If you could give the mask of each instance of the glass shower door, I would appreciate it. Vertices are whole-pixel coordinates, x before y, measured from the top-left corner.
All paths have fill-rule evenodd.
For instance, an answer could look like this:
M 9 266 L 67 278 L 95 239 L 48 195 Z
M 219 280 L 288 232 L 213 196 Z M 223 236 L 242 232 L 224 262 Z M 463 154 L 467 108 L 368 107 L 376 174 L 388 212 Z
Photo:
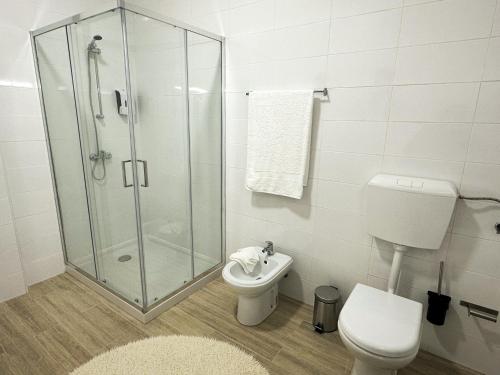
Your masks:
M 170 294 L 186 283 L 193 279 L 192 234 L 191 217 L 189 151 L 186 82 L 186 61 L 185 34 L 184 30 L 142 15 L 126 11 L 128 50 L 134 114 L 133 123 L 138 172 L 143 244 L 144 244 L 145 272 L 148 300 L 146 304 L 150 305 Z
M 145 16 L 126 11 L 128 49 L 134 113 L 133 125 L 140 183 L 139 191 L 145 263 L 145 278 L 149 305 L 163 298 L 194 278 L 222 262 L 222 101 L 221 42 Z
M 140 269 L 141 265 L 137 228 L 134 183 L 133 156 L 128 116 L 117 104 L 118 94 L 125 102 L 127 85 L 121 11 L 112 11 L 70 25 L 72 59 L 75 66 L 75 80 L 78 85 L 80 126 L 82 135 L 82 143 L 84 166 L 87 183 L 96 254 L 96 264 L 98 272 L 98 279 L 108 287 L 133 303 L 143 306 L 143 294 Z

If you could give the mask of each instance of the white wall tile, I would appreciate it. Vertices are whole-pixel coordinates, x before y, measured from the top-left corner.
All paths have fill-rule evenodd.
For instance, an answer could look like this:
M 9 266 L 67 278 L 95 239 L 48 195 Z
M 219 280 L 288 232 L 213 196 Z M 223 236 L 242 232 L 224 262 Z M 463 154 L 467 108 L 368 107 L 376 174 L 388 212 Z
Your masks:
M 497 3 L 497 8 L 495 14 L 494 21 L 492 29 L 492 35 L 495 36 L 499 36 L 500 34 L 500 7 L 498 7 L 498 1 Z
M 489 375 L 494 375 L 500 365 L 498 360 L 499 356 L 497 350 L 484 340 L 464 335 L 463 332 L 450 331 L 444 327 L 437 327 L 426 322 L 424 325 L 422 341 L 422 349 L 430 351 L 439 356 L 452 360 L 468 367 L 470 367 L 473 362 L 476 370 Z
M 482 75 L 484 60 L 488 45 L 488 39 L 434 44 L 420 46 L 404 47 L 399 48 L 397 65 L 395 79 L 395 84 L 435 83 L 479 81 Z
M 499 239 L 493 224 L 497 222 L 500 214 L 500 207 L 494 203 L 488 202 L 466 201 L 458 201 L 456 209 L 455 220 L 453 228 L 453 233 L 461 234 L 473 237 L 494 240 L 498 241 Z M 462 194 L 466 195 L 466 193 L 462 191 Z
M 4 225 L 8 224 L 12 222 L 12 217 L 9 199 L 8 197 L 4 198 L 0 198 L 0 225 Z
M 438 1 L 442 1 L 440 0 L 404 0 L 403 3 L 404 6 L 408 6 L 415 5 L 423 3 L 428 3 Z
M 229 0 L 191 0 L 191 11 L 194 18 L 198 15 L 202 16 L 208 14 L 221 11 L 229 8 Z
M 396 86 L 393 91 L 390 117 L 391 121 L 415 121 L 438 122 L 472 122 L 479 88 L 479 85 L 475 83 L 461 83 L 459 84 L 414 85 L 410 86 Z
M 330 22 L 320 22 L 291 28 L 287 28 L 274 31 L 273 36 L 272 58 L 276 59 L 288 59 L 326 55 L 328 52 L 328 39 Z
M 226 93 L 226 119 L 247 119 L 248 111 L 248 97 L 242 93 L 238 92 L 239 93 Z
M 333 17 L 345 17 L 374 12 L 395 8 L 402 7 L 402 0 L 381 0 L 377 1 L 363 0 L 333 0 Z
M 18 250 L 17 249 L 17 243 L 14 226 L 11 222 L 11 224 L 1 225 L 0 228 L 0 253 L 14 249 Z
M 447 293 L 467 301 L 474 301 L 478 304 L 494 308 L 498 308 L 500 301 L 497 288 L 491 288 L 491 286 L 496 284 L 498 279 L 493 278 L 489 276 L 473 272 L 467 271 L 461 268 L 450 268 L 445 271 L 445 275 L 446 283 L 448 287 Z
M 26 265 L 27 271 L 26 269 L 27 280 L 25 281 L 31 285 L 38 283 L 56 275 L 63 273 L 65 270 L 65 268 L 63 259 L 61 251 L 48 257 L 40 259 Z
M 401 19 L 401 9 L 395 9 L 386 11 L 351 17 L 335 19 L 331 28 L 330 45 L 330 53 L 349 52 L 388 48 L 392 48 L 397 46 Z
M 462 194 L 476 196 L 494 196 L 498 194 L 498 187 L 500 183 L 500 165 L 494 164 L 472 163 L 466 163 L 463 178 L 461 189 Z
M 341 183 L 325 180 L 317 180 L 317 186 L 315 204 L 320 207 L 341 211 L 353 212 L 362 215 L 365 211 L 365 193 L 364 186 Z
M 341 182 L 360 185 L 367 183 L 369 179 L 379 172 L 381 167 L 382 157 L 377 155 L 364 155 L 358 154 L 321 151 L 320 156 L 320 163 L 318 177 L 322 179 L 326 179 Z
M 378 86 L 389 85 L 393 83 L 397 50 L 395 49 L 387 49 L 383 50 L 367 51 L 361 52 L 336 54 L 328 56 L 328 63 L 327 84 L 329 87 L 362 86 Z
M 40 125 L 42 121 L 40 117 L 30 116 L 12 116 L 12 117 L 0 120 L 0 141 L 37 141 L 35 140 L 41 141 L 45 139 L 44 130 Z
M 324 121 L 319 135 L 321 143 L 320 147 L 322 151 L 333 151 L 348 152 L 368 154 L 382 154 L 384 151 L 384 146 L 386 134 L 386 124 L 382 122 L 366 122 L 344 121 Z
M 451 240 L 447 258 L 448 266 L 464 269 L 468 271 L 488 275 L 500 279 L 500 253 L 499 249 L 500 245 L 499 242 L 458 235 L 453 235 Z
M 401 28 L 400 45 L 409 45 L 450 41 L 477 38 L 488 37 L 492 26 L 494 10 L 497 2 L 493 0 L 472 1 L 466 0 L 442 0 L 444 1 L 432 2 L 404 8 Z
M 308 0 L 276 0 L 276 27 L 279 28 L 302 24 L 312 23 L 326 20 L 330 21 L 330 16 L 331 0 L 317 0 L 312 2 Z
M 329 90 L 329 102 L 322 103 L 321 108 L 321 118 L 325 120 L 355 120 L 378 121 L 385 121 L 388 119 L 391 93 L 393 87 L 362 87 L 358 88 L 337 88 Z
M 227 121 L 226 140 L 228 144 L 238 144 L 242 145 L 247 143 L 247 135 L 248 125 L 246 119 L 231 119 Z
M 411 157 L 447 160 L 464 161 L 466 156 L 468 143 L 472 126 L 468 124 L 411 123 L 390 123 L 387 133 L 387 138 L 385 152 L 388 155 L 395 155 Z
M 0 284 L 3 286 L 0 290 L 0 302 L 2 302 L 19 296 L 26 293 L 27 290 L 24 281 L 24 277 L 22 272 L 19 273 L 6 275 L 0 275 Z
M 3 173 L 0 173 L 0 199 L 4 198 L 8 198 L 9 194 L 7 186 L 7 182 L 5 177 Z
M 48 165 L 48 159 L 45 142 L 15 142 L 3 143 L 1 146 L 2 157 L 7 169 L 28 167 Z
M 231 8 L 239 7 L 245 5 L 259 1 L 260 0 L 229 0 L 229 4 Z
M 241 33 L 258 32 L 272 29 L 274 27 L 275 11 L 275 6 L 274 1 L 262 0 L 257 2 L 230 10 L 229 13 L 229 35 L 232 36 Z
M 500 96 L 500 82 L 483 82 L 480 89 L 476 112 L 475 120 L 476 122 L 491 123 L 500 123 L 500 107 L 498 104 L 498 99 Z
M 51 180 L 49 167 L 48 166 L 42 166 L 22 168 L 10 169 L 7 171 L 8 183 L 11 191 L 20 192 L 18 193 L 36 190 L 47 190 L 51 189 Z
M 468 153 L 468 160 L 473 162 L 492 163 L 500 164 L 500 126 L 497 124 L 475 124 L 472 129 L 472 133 Z
M 3 262 L 0 262 L 0 274 L 5 275 L 22 274 L 23 271 L 19 257 L 19 253 L 17 247 L 14 247 L 12 250 L 4 251 L 0 253 L 1 258 Z
M 40 214 L 55 208 L 53 194 L 52 190 L 37 190 L 21 193 L 15 193 L 11 195 L 13 214 L 15 218 L 19 218 L 31 215 Z
M 322 57 L 315 57 L 291 60 L 277 61 L 272 64 L 273 68 L 273 88 L 288 89 L 313 89 L 323 87 L 326 79 L 327 56 Z
M 328 236 L 360 245 L 371 246 L 372 237 L 367 234 L 366 217 L 353 212 L 332 210 L 322 208 L 318 208 L 315 212 L 313 233 L 314 237 L 324 236 L 328 232 Z
M 19 246 L 23 246 L 29 243 L 37 240 L 51 233 L 58 233 L 58 225 L 55 212 L 51 212 L 38 215 L 34 215 L 16 219 L 16 230 L 19 241 Z
M 500 37 L 495 38 L 490 38 L 489 43 L 488 52 L 485 64 L 484 71 L 483 80 L 500 80 Z
M 232 67 L 255 63 L 270 60 L 272 56 L 274 44 L 274 32 L 270 30 L 263 32 L 237 35 L 234 37 L 228 39 L 226 44 L 227 56 L 226 60 L 228 67 Z

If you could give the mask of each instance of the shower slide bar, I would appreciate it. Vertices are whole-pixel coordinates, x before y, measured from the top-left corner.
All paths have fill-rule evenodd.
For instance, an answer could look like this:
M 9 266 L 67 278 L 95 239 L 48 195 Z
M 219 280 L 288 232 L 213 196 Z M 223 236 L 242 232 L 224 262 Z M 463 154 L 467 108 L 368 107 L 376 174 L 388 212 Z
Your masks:
M 100 83 L 99 68 L 98 63 L 97 56 L 94 56 L 94 67 L 95 75 L 96 87 L 98 102 L 99 111 L 96 115 L 96 118 L 100 119 L 104 118 L 102 102 L 101 86 Z
M 316 89 L 312 92 L 315 93 L 322 93 L 323 96 L 328 96 L 329 92 L 328 94 L 328 89 L 326 88 L 322 88 L 324 89 Z M 251 92 L 252 91 L 249 91 L 244 94 L 247 96 L 249 96 Z

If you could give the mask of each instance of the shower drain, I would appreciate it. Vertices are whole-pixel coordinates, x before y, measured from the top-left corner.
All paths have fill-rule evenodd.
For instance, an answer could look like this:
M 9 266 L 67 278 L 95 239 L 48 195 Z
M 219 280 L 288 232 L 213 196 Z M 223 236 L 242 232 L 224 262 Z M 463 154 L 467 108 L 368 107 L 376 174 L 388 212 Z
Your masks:
M 123 255 L 118 258 L 118 261 L 121 262 L 125 262 L 131 260 L 132 257 L 131 256 L 127 254 L 128 255 Z

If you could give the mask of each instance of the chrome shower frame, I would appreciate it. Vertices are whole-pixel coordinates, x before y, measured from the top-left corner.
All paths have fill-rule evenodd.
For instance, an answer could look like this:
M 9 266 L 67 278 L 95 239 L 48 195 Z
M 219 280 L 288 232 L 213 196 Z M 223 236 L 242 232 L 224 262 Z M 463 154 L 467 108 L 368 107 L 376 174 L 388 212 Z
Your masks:
M 153 319 L 211 281 L 219 277 L 226 261 L 226 194 L 225 187 L 226 173 L 225 169 L 226 163 L 225 145 L 226 133 L 225 102 L 225 74 L 226 70 L 225 41 L 224 37 L 190 25 L 153 11 L 131 4 L 123 0 L 106 0 L 92 10 L 69 17 L 30 32 L 33 56 L 45 135 L 51 173 L 52 183 L 62 248 L 67 272 L 137 319 L 145 323 Z M 35 38 L 40 35 L 88 19 L 101 15 L 111 11 L 119 11 L 121 16 L 122 31 L 125 59 L 125 70 L 128 92 L 130 92 L 130 73 L 128 65 L 128 56 L 125 11 L 129 11 L 185 30 L 185 33 L 192 32 L 217 41 L 221 43 L 221 174 L 221 259 L 220 263 L 197 276 L 180 288 L 151 305 L 147 306 L 146 289 L 146 278 L 144 264 L 144 251 L 140 228 L 141 224 L 139 195 L 138 190 L 134 195 L 135 203 L 136 221 L 138 228 L 140 265 L 140 275 L 142 286 L 142 308 L 136 305 L 108 287 L 105 283 L 69 262 L 66 251 L 62 219 L 51 148 L 49 140 L 49 133 L 37 58 Z M 96 252 L 95 224 L 92 219 L 93 215 L 89 213 L 93 247 L 94 264 L 96 269 L 96 276 L 99 275 L 99 264 Z M 85 178 L 87 205 L 90 207 L 89 181 Z M 78 90 L 74 69 L 72 68 L 73 89 Z M 75 109 L 77 113 L 81 112 L 80 104 L 75 96 Z M 81 131 L 80 116 L 77 116 L 79 131 Z M 131 148 L 135 147 L 135 140 L 131 137 Z M 138 186 L 138 178 L 134 175 L 134 183 Z M 68 45 L 70 56 L 75 52 Z M 85 175 L 89 168 L 84 164 Z M 129 116 L 129 121 L 133 121 L 133 116 Z M 133 134 L 133 125 L 130 129 Z M 134 160 L 136 164 L 140 160 Z

